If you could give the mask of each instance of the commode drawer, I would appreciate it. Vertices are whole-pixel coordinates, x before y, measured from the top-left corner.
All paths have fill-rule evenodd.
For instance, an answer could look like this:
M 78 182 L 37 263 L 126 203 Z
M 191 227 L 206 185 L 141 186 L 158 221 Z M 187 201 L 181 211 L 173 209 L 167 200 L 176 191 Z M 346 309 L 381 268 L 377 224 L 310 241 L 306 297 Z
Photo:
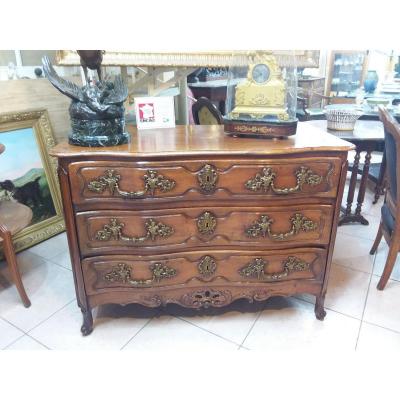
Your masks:
M 312 248 L 310 249 L 293 249 L 280 252 L 256 251 L 252 252 L 246 251 L 217 251 L 180 253 L 151 256 L 103 256 L 84 259 L 82 265 L 87 293 L 92 294 L 103 291 L 114 291 L 183 285 L 187 286 L 212 285 L 244 283 L 261 284 L 303 279 L 322 280 L 325 266 L 326 250 Z
M 269 248 L 280 248 L 288 246 L 325 245 L 329 242 L 333 209 L 332 205 L 311 205 L 295 206 L 286 206 L 284 210 L 280 207 L 215 207 L 211 209 L 199 207 L 180 209 L 169 209 L 153 211 L 95 211 L 78 213 L 76 217 L 81 254 L 88 255 L 112 253 L 157 252 L 171 251 L 202 247 L 237 246 Z
M 72 191 L 74 205 L 90 205 L 92 209 L 109 208 L 113 205 L 137 205 L 160 204 L 172 201 L 187 200 L 222 199 L 245 199 L 256 200 L 262 198 L 307 198 L 311 196 L 332 198 L 336 196 L 341 164 L 340 158 L 300 158 L 253 160 L 222 160 L 158 162 L 134 162 L 88 161 L 72 163 L 68 168 Z

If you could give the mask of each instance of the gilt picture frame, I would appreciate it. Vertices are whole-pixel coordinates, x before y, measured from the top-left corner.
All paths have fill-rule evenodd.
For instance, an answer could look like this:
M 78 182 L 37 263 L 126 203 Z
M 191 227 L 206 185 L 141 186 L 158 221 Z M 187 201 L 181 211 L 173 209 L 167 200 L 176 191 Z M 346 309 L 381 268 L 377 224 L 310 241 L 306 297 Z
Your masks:
M 55 145 L 55 141 L 47 111 L 41 109 L 22 112 L 12 112 L 0 114 L 0 142 L 5 146 L 5 150 L 0 156 L 0 201 L 10 201 L 31 209 L 32 218 L 26 227 L 13 236 L 14 247 L 17 252 L 32 246 L 57 234 L 63 232 L 65 228 L 60 191 L 57 173 L 57 160 L 49 155 L 49 150 Z
M 124 52 L 106 51 L 103 58 L 102 66 L 126 66 L 149 67 L 227 67 L 232 65 L 232 55 L 238 65 L 247 65 L 248 61 L 248 51 L 221 51 L 199 52 Z M 319 66 L 320 50 L 298 50 L 293 50 L 296 61 L 297 67 L 307 68 Z M 57 50 L 56 55 L 56 63 L 63 66 L 80 65 L 80 59 L 78 53 L 72 50 Z M 280 56 L 280 51 L 276 50 L 278 62 L 280 61 L 283 66 L 286 62 L 285 51 Z

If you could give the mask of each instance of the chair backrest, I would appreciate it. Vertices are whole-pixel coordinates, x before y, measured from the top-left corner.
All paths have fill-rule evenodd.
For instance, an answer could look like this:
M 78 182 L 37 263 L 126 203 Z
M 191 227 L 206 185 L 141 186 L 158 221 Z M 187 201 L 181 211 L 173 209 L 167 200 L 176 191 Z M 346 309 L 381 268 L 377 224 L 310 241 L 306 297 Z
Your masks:
M 219 111 L 209 99 L 204 97 L 201 97 L 193 104 L 192 109 L 193 118 L 196 125 L 217 125 L 223 123 L 223 119 L 221 114 Z
M 385 141 L 386 169 L 389 186 L 387 192 L 388 205 L 392 214 L 396 216 L 398 208 L 400 214 L 400 208 L 396 206 L 397 200 L 400 196 L 400 173 L 396 173 L 400 170 L 400 126 L 384 106 L 379 106 L 379 115 L 384 127 Z

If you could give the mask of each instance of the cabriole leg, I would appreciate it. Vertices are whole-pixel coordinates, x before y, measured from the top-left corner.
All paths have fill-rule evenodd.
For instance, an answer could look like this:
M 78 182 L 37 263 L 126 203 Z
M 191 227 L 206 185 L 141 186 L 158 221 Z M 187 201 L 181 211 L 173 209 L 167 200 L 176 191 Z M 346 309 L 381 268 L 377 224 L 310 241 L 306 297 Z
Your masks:
M 91 310 L 86 310 L 82 308 L 81 309 L 83 316 L 83 323 L 81 329 L 83 336 L 86 336 L 90 334 L 93 330 L 93 319 Z
M 323 321 L 326 315 L 326 310 L 325 312 L 324 305 L 325 295 L 321 295 L 323 294 L 316 296 L 315 311 L 315 315 L 317 319 Z

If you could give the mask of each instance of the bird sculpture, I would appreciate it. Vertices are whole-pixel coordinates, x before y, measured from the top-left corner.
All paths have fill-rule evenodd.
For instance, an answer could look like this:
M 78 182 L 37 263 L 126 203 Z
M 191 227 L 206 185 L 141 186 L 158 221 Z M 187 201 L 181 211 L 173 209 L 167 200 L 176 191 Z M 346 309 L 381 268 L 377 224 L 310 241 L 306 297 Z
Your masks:
M 69 143 L 81 146 L 106 146 L 117 145 L 125 143 L 129 140 L 129 135 L 125 132 L 124 103 L 128 95 L 128 90 L 120 75 L 116 76 L 114 81 L 108 80 L 101 80 L 93 82 L 87 79 L 85 85 L 80 87 L 74 83 L 63 78 L 58 75 L 47 56 L 42 59 L 44 72 L 52 85 L 62 93 L 72 99 L 69 109 L 72 131 L 69 137 Z
M 98 75 L 99 80 L 102 81 L 102 76 L 101 65 L 105 51 L 99 50 L 77 50 L 77 52 L 80 57 L 80 63 L 83 69 L 85 77 L 87 83 L 89 83 L 88 74 L 88 69 L 92 70 L 96 70 Z

